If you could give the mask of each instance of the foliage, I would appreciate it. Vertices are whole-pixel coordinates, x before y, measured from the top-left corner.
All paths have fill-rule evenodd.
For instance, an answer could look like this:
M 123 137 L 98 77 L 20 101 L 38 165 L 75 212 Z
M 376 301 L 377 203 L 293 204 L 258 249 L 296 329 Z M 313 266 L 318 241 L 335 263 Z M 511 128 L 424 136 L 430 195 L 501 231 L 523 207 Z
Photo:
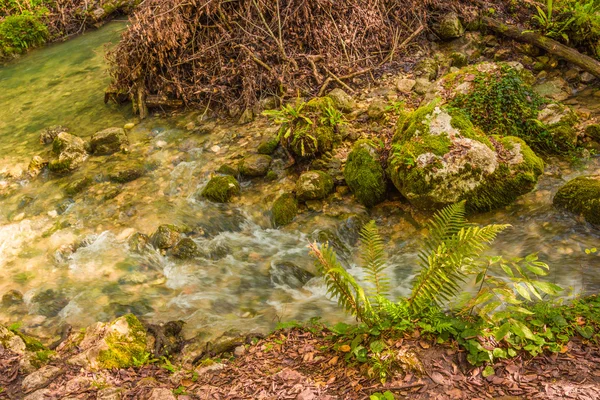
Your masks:
M 334 251 L 326 244 L 319 248 L 315 243 L 310 246 L 318 268 L 323 275 L 330 294 L 337 298 L 340 305 L 358 319 L 360 325 L 352 326 L 341 323 L 329 328 L 339 339 L 337 349 L 346 354 L 346 361 L 369 362 L 368 373 L 385 381 L 399 361 L 398 351 L 388 339 L 417 329 L 421 336 L 434 338 L 438 343 L 453 341 L 467 351 L 467 361 L 476 365 L 498 359 L 513 357 L 522 352 L 536 355 L 547 350 L 555 352 L 561 351 L 572 336 L 578 334 L 588 339 L 596 337 L 600 323 L 600 299 L 593 297 L 578 299 L 567 305 L 547 301 L 546 296 L 554 296 L 562 290 L 558 285 L 537 279 L 548 275 L 549 266 L 539 260 L 535 254 L 522 258 L 506 259 L 500 256 L 480 257 L 483 250 L 506 225 L 491 225 L 480 227 L 468 224 L 464 218 L 464 202 L 447 207 L 436 214 L 428 225 L 429 232 L 419 257 L 421 270 L 414 283 L 411 296 L 393 301 L 388 298 L 390 287 L 385 273 L 386 268 L 384 247 L 373 220 L 362 229 L 360 250 L 366 283 L 360 283 L 346 271 L 337 259 Z M 461 289 L 460 282 L 472 279 L 478 286 L 475 293 L 465 292 L 463 301 L 457 295 Z M 414 363 L 413 367 L 419 369 L 418 362 L 405 355 L 403 363 Z M 484 371 L 489 377 L 495 371 L 489 364 Z M 446 306 L 452 307 L 449 311 L 443 311 Z
M 0 57 L 21 53 L 30 48 L 44 44 L 49 36 L 48 28 L 42 21 L 43 16 L 47 13 L 47 9 L 43 8 L 33 11 L 26 10 L 18 14 L 6 16 L 4 19 L 0 20 Z
M 546 0 L 546 10 L 542 9 L 539 5 L 536 5 L 537 15 L 533 15 L 533 20 L 540 26 L 542 33 L 549 37 L 556 38 L 561 38 L 567 41 L 569 40 L 568 35 L 564 32 L 573 21 L 573 19 L 570 19 L 565 22 L 560 22 L 555 19 L 553 14 L 554 8 L 554 0 Z
M 515 136 L 521 138 L 534 150 L 546 153 L 561 153 L 563 148 L 569 148 L 567 143 L 556 143 L 552 135 L 545 125 L 537 120 L 539 110 L 546 102 L 532 90 L 531 86 L 525 83 L 517 70 L 504 65 L 499 71 L 492 73 L 482 73 L 477 75 L 474 81 L 474 88 L 469 94 L 459 94 L 451 101 L 450 105 L 464 112 L 474 124 L 484 130 L 488 135 Z

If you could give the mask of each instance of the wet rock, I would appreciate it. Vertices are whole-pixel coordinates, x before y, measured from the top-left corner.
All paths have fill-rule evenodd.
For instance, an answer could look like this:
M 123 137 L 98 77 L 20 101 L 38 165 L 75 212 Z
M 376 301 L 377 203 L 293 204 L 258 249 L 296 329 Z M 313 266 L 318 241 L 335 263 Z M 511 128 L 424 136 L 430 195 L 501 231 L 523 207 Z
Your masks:
M 600 142 L 600 124 L 591 124 L 586 127 L 585 132 L 586 136 L 590 137 L 591 139 L 595 141 Z
M 174 246 L 180 239 L 181 234 L 176 226 L 168 224 L 164 224 L 159 226 L 155 232 L 151 236 L 150 240 L 153 246 L 158 249 L 168 249 Z
M 575 126 L 578 121 L 576 113 L 567 106 L 556 103 L 551 103 L 539 112 L 537 119 L 546 125 L 550 134 L 552 135 L 554 143 L 562 150 L 568 150 L 576 146 L 578 138 L 578 134 Z
M 273 224 L 277 227 L 286 225 L 292 222 L 297 214 L 298 210 L 298 206 L 296 198 L 293 194 L 283 194 L 277 198 L 273 204 L 272 209 L 272 220 Z
M 67 212 L 71 206 L 75 203 L 73 199 L 68 198 L 62 200 L 57 204 L 56 209 L 58 215 L 61 215 Z
M 592 74 L 586 71 L 582 73 L 580 77 L 580 81 L 585 84 L 589 84 L 596 80 L 596 77 Z
M 339 225 L 338 229 L 339 237 L 348 243 L 353 246 L 357 243 L 360 237 L 360 232 L 362 228 L 369 220 L 367 216 L 355 214 L 351 214 L 345 218 L 343 222 Z
M 240 187 L 238 181 L 232 176 L 226 175 L 224 176 L 216 176 L 211 178 L 202 192 L 202 197 L 215 202 L 225 203 L 230 202 L 233 197 L 240 195 Z
M 149 244 L 150 240 L 149 236 L 140 232 L 136 232 L 129 238 L 128 243 L 130 250 L 137 253 L 141 253 L 147 249 L 147 245 Z
M 487 210 L 511 203 L 519 196 L 532 190 L 543 171 L 543 161 L 520 139 L 512 137 L 494 137 L 490 139 L 460 114 L 440 106 L 436 100 L 400 120 L 393 141 L 395 145 L 389 163 L 388 175 L 403 196 L 418 208 L 435 209 L 463 200 L 467 200 L 467 207 L 473 210 Z
M 154 357 L 159 358 L 166 355 L 171 356 L 177 354 L 182 350 L 184 344 L 184 340 L 182 333 L 184 321 L 179 320 L 177 321 L 172 321 L 162 324 L 148 324 L 147 327 L 148 347 L 152 349 Z
M 43 315 L 47 317 L 53 317 L 57 316 L 60 311 L 69 303 L 69 300 L 61 293 L 52 289 L 48 289 L 38 293 L 32 297 L 32 303 L 36 305 L 37 311 L 38 314 Z
M 110 181 L 117 183 L 127 183 L 135 180 L 139 178 L 144 175 L 146 171 L 144 166 L 141 164 L 136 165 L 127 165 L 117 166 L 113 171 L 109 173 L 108 177 Z
M 196 243 L 192 239 L 188 238 L 184 238 L 179 241 L 172 250 L 173 256 L 180 259 L 188 259 L 193 258 L 198 255 L 198 247 Z
M 10 290 L 3 295 L 2 298 L 1 302 L 2 306 L 7 307 L 11 307 L 11 306 L 23 304 L 23 297 L 22 293 L 17 290 L 12 289 L 14 290 Z
M 95 133 L 90 140 L 90 150 L 93 155 L 109 155 L 123 150 L 129 143 L 125 130 L 122 128 L 113 127 Z
M 268 155 L 272 155 L 278 146 L 279 142 L 277 138 L 273 137 L 268 139 L 261 142 L 257 149 L 258 154 Z
M 409 94 L 413 89 L 416 83 L 416 80 L 407 78 L 399 79 L 396 86 L 398 91 L 405 94 Z
M 600 226 L 600 175 L 592 175 L 590 176 L 581 176 L 570 181 L 559 189 L 553 200 L 554 205 L 584 217 L 586 221 L 596 226 Z
M 367 114 L 371 120 L 381 120 L 385 116 L 389 103 L 382 99 L 376 99 L 370 104 L 367 110 Z
M 34 178 L 36 177 L 42 172 L 44 168 L 48 166 L 48 161 L 39 156 L 34 156 L 30 162 L 27 169 L 27 174 L 30 178 Z
M 286 286 L 293 289 L 299 289 L 306 284 L 309 280 L 313 278 L 315 275 L 290 262 L 275 262 L 271 264 L 270 277 L 273 284 L 281 286 Z
M 109 303 L 105 308 L 105 312 L 109 315 L 117 317 L 121 317 L 130 314 L 141 316 L 150 313 L 154 311 L 153 307 L 149 304 L 148 300 L 135 300 L 125 304 L 114 302 Z
M 348 157 L 344 171 L 344 177 L 348 186 L 354 194 L 358 201 L 367 207 L 372 207 L 385 199 L 387 182 L 383 168 L 379 160 L 379 155 L 373 143 L 369 141 L 359 141 L 354 146 Z
M 328 97 L 332 99 L 335 107 L 339 110 L 345 113 L 349 113 L 352 112 L 355 106 L 353 98 L 341 89 L 337 88 L 329 92 Z
M 311 200 L 319 200 L 324 198 L 332 192 L 334 185 L 333 180 L 331 176 L 321 171 L 308 171 L 301 174 L 296 184 L 296 194 L 298 199 L 302 201 Z
M 76 345 L 81 352 L 67 360 L 68 364 L 91 368 L 128 368 L 135 365 L 135 360 L 141 360 L 146 358 L 146 331 L 137 318 L 133 314 L 129 314 L 107 323 L 99 323 L 87 328 L 82 338 L 80 333 L 73 334 L 57 349 L 66 348 Z
M 234 177 L 238 175 L 238 170 L 235 168 L 228 164 L 223 164 L 218 168 L 216 172 L 220 174 L 234 176 Z
M 316 234 L 316 241 L 321 244 L 326 244 L 334 249 L 339 257 L 347 258 L 347 257 L 351 256 L 351 251 L 335 231 L 328 229 L 319 230 Z
M 66 194 L 70 196 L 73 196 L 81 192 L 91 185 L 93 181 L 90 177 L 85 177 L 83 178 L 77 179 L 69 183 L 64 189 Z
M 441 17 L 434 25 L 433 28 L 434 31 L 440 39 L 445 40 L 450 40 L 462 37 L 464 34 L 465 30 L 457 14 L 453 12 L 450 12 Z
M 55 379 L 60 375 L 64 373 L 65 371 L 58 367 L 52 366 L 45 366 L 25 377 L 22 383 L 22 388 L 25 393 L 29 393 L 39 389 L 45 388 L 47 386 Z
M 63 132 L 67 132 L 68 130 L 67 128 L 59 125 L 55 126 L 54 126 L 43 129 L 40 133 L 40 143 L 46 145 L 52 143 L 59 133 Z
M 56 173 L 68 173 L 80 167 L 87 158 L 87 153 L 85 149 L 85 142 L 80 138 L 61 131 L 53 141 L 53 153 L 58 157 L 49 162 L 48 167 L 50 170 Z
M 241 175 L 248 177 L 260 177 L 266 175 L 272 162 L 272 158 L 270 156 L 262 154 L 254 154 L 244 157 L 239 165 L 239 171 Z
M 460 52 L 454 52 L 450 54 L 451 64 L 451 66 L 458 68 L 462 68 L 468 64 L 468 58 L 467 54 Z
M 22 210 L 26 208 L 30 205 L 35 201 L 35 198 L 31 196 L 27 195 L 24 195 L 20 200 L 17 206 L 17 210 Z

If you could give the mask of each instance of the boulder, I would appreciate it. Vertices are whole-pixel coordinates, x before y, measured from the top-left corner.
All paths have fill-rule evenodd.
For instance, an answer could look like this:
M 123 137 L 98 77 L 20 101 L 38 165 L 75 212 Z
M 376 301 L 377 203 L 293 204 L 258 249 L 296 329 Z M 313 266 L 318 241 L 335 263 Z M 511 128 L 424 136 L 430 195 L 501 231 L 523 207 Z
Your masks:
M 306 284 L 309 280 L 313 278 L 315 275 L 303 269 L 291 262 L 274 262 L 271 266 L 270 273 L 271 281 L 276 285 L 289 287 L 293 289 L 299 289 Z
M 488 210 L 509 204 L 519 196 L 532 190 L 543 171 L 543 161 L 520 139 L 513 137 L 488 137 L 457 112 L 440 106 L 434 102 L 400 118 L 393 141 L 392 153 L 389 161 L 388 174 L 396 187 L 415 207 L 425 209 L 436 209 L 466 199 L 469 210 Z
M 150 241 L 155 248 L 160 249 L 168 249 L 174 246 L 179 241 L 180 237 L 180 230 L 176 226 L 169 224 L 163 224 L 165 225 L 160 225 L 150 238 Z
M 254 154 L 244 157 L 240 163 L 238 168 L 241 175 L 248 177 L 258 177 L 265 176 L 267 173 L 271 164 L 272 160 L 270 156 L 262 154 Z
M 231 201 L 232 197 L 236 196 L 240 194 L 240 187 L 238 181 L 233 176 L 227 175 L 217 176 L 211 178 L 202 192 L 202 197 L 215 202 L 225 203 Z
M 286 225 L 292 222 L 297 214 L 298 210 L 298 206 L 297 201 L 293 194 L 283 194 L 277 198 L 273 204 L 272 209 L 272 220 L 273 224 L 277 227 Z
M 321 171 L 308 171 L 301 174 L 296 184 L 296 194 L 298 199 L 302 201 L 311 200 L 319 200 L 324 198 L 332 192 L 334 185 L 332 177 L 326 173 Z
M 65 371 L 58 367 L 52 366 L 45 366 L 32 373 L 24 378 L 22 384 L 22 388 L 24 393 L 28 393 L 44 388 L 50 384 L 55 379 L 60 375 L 64 373 Z
M 146 349 L 146 331 L 137 318 L 132 314 L 127 314 L 111 322 L 105 323 L 99 322 L 92 326 L 87 328 L 84 334 L 79 333 L 73 334 L 64 342 L 60 346 L 56 351 L 76 345 L 80 352 L 66 361 L 70 364 L 88 368 L 104 368 L 108 369 L 117 368 L 127 368 L 135 366 L 137 362 L 149 358 Z
M 462 37 L 465 32 L 465 30 L 457 14 L 453 12 L 449 12 L 443 16 L 434 24 L 433 29 L 439 38 L 443 40 L 450 40 Z
M 548 131 L 552 136 L 554 142 L 560 150 L 568 150 L 574 148 L 577 144 L 578 138 L 578 134 L 575 126 L 578 121 L 578 118 L 575 112 L 567 106 L 557 103 L 551 103 L 539 112 L 537 119 L 543 123 L 547 127 Z
M 192 239 L 188 238 L 183 238 L 173 247 L 172 252 L 173 256 L 180 259 L 190 259 L 198 255 L 198 247 L 196 243 Z
M 341 111 L 345 113 L 349 113 L 353 111 L 355 104 L 353 98 L 341 89 L 337 88 L 329 92 L 328 96 L 333 102 L 334 107 Z
M 570 181 L 560 188 L 556 194 L 553 200 L 554 205 L 558 207 L 583 216 L 587 222 L 600 227 L 600 175 L 594 175 L 590 176 L 581 176 Z
M 120 151 L 126 147 L 129 144 L 127 136 L 124 129 L 122 128 L 113 127 L 97 132 L 91 137 L 90 144 L 90 152 L 95 155 L 109 155 Z
M 387 187 L 385 173 L 379 159 L 379 155 L 373 143 L 369 141 L 359 141 L 354 145 L 353 149 L 349 155 L 344 170 L 344 177 L 347 184 L 350 189 L 354 194 L 358 201 L 367 207 L 372 207 L 385 199 Z
M 70 172 L 80 167 L 87 158 L 88 156 L 83 139 L 65 132 L 60 132 L 55 138 L 53 142 L 53 153 L 58 157 L 49 162 L 48 167 L 51 171 L 58 173 L 65 173 Z
M 539 95 L 546 98 L 557 101 L 564 101 L 572 95 L 572 90 L 569 85 L 567 81 L 557 75 L 556 77 L 547 80 L 534 86 L 533 90 Z

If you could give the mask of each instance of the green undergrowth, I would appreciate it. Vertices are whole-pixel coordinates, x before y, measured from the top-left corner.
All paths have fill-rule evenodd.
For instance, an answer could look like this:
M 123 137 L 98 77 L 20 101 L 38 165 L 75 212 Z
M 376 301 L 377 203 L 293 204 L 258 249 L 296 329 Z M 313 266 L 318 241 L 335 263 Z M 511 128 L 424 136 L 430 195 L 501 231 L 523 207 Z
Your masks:
M 465 350 L 467 361 L 474 365 L 488 364 L 484 371 L 486 375 L 494 374 L 493 363 L 498 360 L 525 354 L 535 356 L 545 352 L 563 352 L 567 350 L 566 344 L 575 336 L 597 343 L 600 338 L 600 298 L 594 296 L 579 298 L 567 304 L 557 297 L 563 289 L 547 279 L 550 267 L 534 254 L 521 258 L 505 258 L 501 256 L 482 256 L 498 233 L 510 227 L 505 225 L 478 226 L 468 223 L 465 218 L 465 203 L 461 202 L 447 207 L 436 214 L 426 227 L 428 232 L 419 255 L 418 271 L 409 297 L 392 298 L 384 245 L 373 220 L 361 230 L 361 267 L 364 272 L 361 282 L 355 279 L 337 259 L 335 252 L 327 245 L 310 245 L 311 252 L 327 286 L 329 295 L 337 300 L 340 306 L 357 319 L 358 325 L 338 324 L 328 328 L 335 347 L 344 353 L 348 362 L 367 363 L 367 371 L 371 376 L 386 380 L 394 369 L 423 371 L 417 356 L 407 353 L 396 345 L 401 338 L 421 338 L 431 342 L 453 346 Z M 473 289 L 465 290 L 465 284 L 470 284 Z
M 39 46 L 45 43 L 49 38 L 49 33 L 48 28 L 44 22 L 44 19 L 49 13 L 47 6 L 49 2 L 37 0 L 0 0 L 0 59 L 22 53 L 31 48 Z

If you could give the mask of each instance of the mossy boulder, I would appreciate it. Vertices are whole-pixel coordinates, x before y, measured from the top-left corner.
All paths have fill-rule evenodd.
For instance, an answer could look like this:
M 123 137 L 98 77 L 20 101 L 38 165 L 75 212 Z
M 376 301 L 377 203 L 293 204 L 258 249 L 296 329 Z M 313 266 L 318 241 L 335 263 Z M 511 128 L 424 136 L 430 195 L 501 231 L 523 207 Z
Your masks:
M 434 24 L 433 29 L 439 38 L 443 40 L 450 40 L 462 37 L 465 33 L 465 29 L 462 24 L 458 15 L 454 12 L 450 12 L 445 14 Z
M 174 246 L 179 240 L 181 236 L 179 228 L 174 225 L 168 224 L 163 224 L 165 225 L 160 225 L 150 238 L 150 241 L 155 248 L 160 249 L 168 249 Z
M 422 59 L 415 65 L 414 72 L 417 77 L 423 78 L 429 81 L 432 81 L 436 79 L 438 74 L 438 65 L 437 61 L 433 58 L 428 57 Z
M 539 112 L 537 119 L 545 125 L 555 144 L 563 151 L 567 151 L 574 148 L 577 144 L 578 138 L 578 134 L 575 126 L 578 121 L 578 117 L 574 111 L 568 106 L 557 103 L 551 103 Z
M 147 339 L 146 332 L 139 320 L 132 314 L 128 314 L 108 323 L 98 323 L 86 329 L 83 339 L 76 334 L 67 342 L 76 341 L 80 352 L 75 356 L 67 360 L 69 364 L 91 368 L 112 369 L 122 369 L 136 366 L 136 361 L 147 359 L 146 343 Z
M 332 192 L 334 185 L 333 178 L 325 172 L 319 171 L 308 171 L 301 174 L 296 184 L 296 195 L 298 199 L 302 201 L 313 200 L 319 200 L 324 198 Z
M 269 155 L 273 154 L 279 144 L 279 140 L 275 137 L 272 137 L 261 142 L 257 148 L 257 152 L 260 154 Z
M 265 176 L 267 173 L 271 164 L 272 160 L 270 156 L 262 154 L 252 154 L 243 158 L 240 163 L 238 168 L 241 175 L 248 177 L 258 177 Z
M 196 243 L 190 238 L 183 238 L 173 247 L 172 252 L 173 256 L 180 259 L 189 259 L 193 258 L 198 255 L 198 247 Z
M 521 140 L 514 137 L 488 137 L 461 114 L 455 110 L 439 106 L 437 100 L 428 105 L 418 109 L 411 114 L 400 118 L 393 141 L 392 153 L 389 162 L 388 174 L 396 187 L 415 207 L 426 209 L 436 209 L 465 199 L 470 210 L 488 210 L 509 204 L 519 196 L 532 190 L 543 170 L 543 161 Z
M 593 140 L 600 143 L 600 124 L 591 124 L 586 127 L 585 132 L 586 136 L 587 136 Z
M 129 144 L 127 136 L 124 129 L 122 128 L 113 127 L 94 133 L 90 140 L 90 152 L 95 155 L 109 155 L 121 151 Z
M 581 215 L 590 223 L 596 226 L 600 226 L 600 175 L 594 175 L 592 176 L 584 176 L 576 178 L 570 181 L 558 190 L 553 200 L 554 205 L 572 212 Z
M 293 194 L 283 194 L 277 198 L 273 204 L 272 209 L 272 220 L 273 224 L 277 227 L 286 225 L 292 222 L 296 216 L 298 211 L 298 206 L 296 198 Z
M 202 192 L 202 197 L 215 202 L 223 203 L 230 202 L 233 197 L 240 194 L 240 187 L 238 181 L 233 176 L 227 175 L 215 176 L 211 178 Z
M 355 104 L 353 99 L 354 98 L 341 89 L 337 88 L 329 92 L 327 96 L 333 101 L 333 105 L 339 110 L 345 113 L 349 113 L 353 111 Z
M 379 155 L 373 143 L 366 141 L 359 141 L 354 145 L 353 149 L 349 155 L 344 170 L 344 177 L 347 184 L 350 189 L 354 194 L 358 201 L 367 207 L 372 207 L 385 199 L 387 186 L 385 173 L 379 159 Z
M 79 168 L 88 157 L 84 140 L 83 139 L 65 132 L 61 132 L 54 138 L 52 151 L 58 157 L 49 162 L 48 167 L 50 170 L 56 173 L 67 173 Z

